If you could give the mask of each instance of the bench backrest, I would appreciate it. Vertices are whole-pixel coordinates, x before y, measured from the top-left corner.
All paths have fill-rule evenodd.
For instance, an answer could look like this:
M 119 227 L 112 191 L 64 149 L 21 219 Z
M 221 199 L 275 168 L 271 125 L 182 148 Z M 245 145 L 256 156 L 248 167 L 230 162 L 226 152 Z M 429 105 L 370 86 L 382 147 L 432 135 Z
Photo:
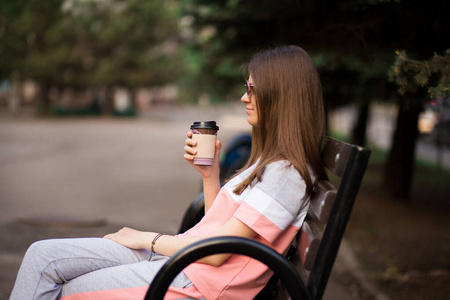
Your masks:
M 298 254 L 289 258 L 294 264 L 304 280 L 312 299 L 321 299 L 328 281 L 352 208 L 370 156 L 370 150 L 329 138 L 322 154 L 323 161 L 330 175 L 330 181 L 321 181 L 316 188 L 315 192 L 311 199 L 311 206 L 304 223 L 294 243 Z M 329 182 L 335 182 L 336 187 Z
M 320 181 L 311 199 L 310 209 L 302 227 L 293 243 L 295 251 L 290 251 L 288 257 L 295 266 L 305 284 L 311 299 L 321 299 L 325 290 L 344 232 L 370 156 L 370 151 L 364 148 L 342 142 L 328 137 L 322 156 L 323 162 L 330 175 L 330 181 Z M 202 218 L 204 210 L 203 194 L 200 194 L 193 202 L 185 214 L 179 232 L 183 232 L 193 226 Z M 274 277 L 265 289 L 254 299 L 267 299 L 276 283 L 276 277 Z

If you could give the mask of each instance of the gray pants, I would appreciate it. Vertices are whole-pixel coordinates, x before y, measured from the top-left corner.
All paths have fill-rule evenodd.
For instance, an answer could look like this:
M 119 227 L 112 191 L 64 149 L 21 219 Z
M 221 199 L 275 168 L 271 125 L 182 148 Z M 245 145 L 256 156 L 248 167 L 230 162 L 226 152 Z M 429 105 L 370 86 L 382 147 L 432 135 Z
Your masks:
M 30 246 L 22 262 L 10 300 L 53 299 L 73 294 L 94 291 L 148 286 L 158 271 L 169 258 L 156 254 L 152 255 L 151 251 L 145 250 L 132 250 L 108 239 L 98 238 L 85 238 L 83 239 L 59 239 L 38 241 Z M 192 286 L 192 282 L 181 272 L 172 283 L 172 286 L 181 287 Z

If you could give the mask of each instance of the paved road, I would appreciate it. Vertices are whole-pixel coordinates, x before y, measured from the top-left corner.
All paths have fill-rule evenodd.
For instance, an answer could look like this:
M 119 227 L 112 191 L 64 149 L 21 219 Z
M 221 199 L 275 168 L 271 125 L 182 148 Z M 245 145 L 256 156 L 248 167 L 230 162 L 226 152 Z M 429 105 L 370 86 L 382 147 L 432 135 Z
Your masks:
M 181 215 L 191 198 L 198 193 L 200 186 L 200 177 L 183 159 L 183 146 L 191 120 L 196 117 L 191 111 L 192 118 L 174 120 L 171 116 L 158 119 L 154 118 L 117 120 L 109 119 L 69 119 L 10 121 L 0 122 L 0 193 L 2 209 L 0 213 L 0 222 L 36 215 L 81 215 L 87 218 L 101 217 L 110 222 L 137 227 L 149 224 L 167 232 L 175 232 Z M 219 136 L 224 142 L 237 131 L 223 126 Z
M 30 119 L 24 120 L 0 119 L 0 237 L 3 244 L 0 248 L 0 299 L 7 299 L 10 290 L 24 251 L 32 240 L 56 236 L 101 235 L 122 226 L 151 230 L 172 234 L 176 233 L 182 216 L 189 203 L 200 190 L 200 177 L 183 159 L 183 146 L 190 123 L 194 120 L 217 120 L 220 127 L 219 137 L 224 144 L 238 132 L 249 130 L 243 109 L 231 107 L 211 110 L 185 109 L 172 111 L 164 110 L 150 113 L 140 119 Z M 339 279 L 349 271 L 348 262 L 354 263 L 352 269 L 356 268 L 349 248 L 343 257 L 339 257 L 325 299 L 358 299 L 349 292 L 349 283 Z M 25 225 L 22 220 L 43 222 L 60 220 L 65 221 L 81 221 L 81 225 L 91 222 L 106 222 L 103 226 L 78 229 L 74 226 L 65 228 L 39 227 Z

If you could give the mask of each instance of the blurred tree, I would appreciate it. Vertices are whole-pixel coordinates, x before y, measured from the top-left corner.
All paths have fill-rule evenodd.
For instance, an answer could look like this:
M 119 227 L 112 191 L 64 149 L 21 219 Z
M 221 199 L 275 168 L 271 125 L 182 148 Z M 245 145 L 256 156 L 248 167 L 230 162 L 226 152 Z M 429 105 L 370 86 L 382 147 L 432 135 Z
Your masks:
M 402 142 L 394 143 L 388 158 L 384 179 L 384 185 L 392 194 L 402 197 L 407 197 L 409 194 L 412 176 L 407 176 L 413 173 L 414 165 L 414 151 L 410 151 L 415 148 L 415 141 L 418 134 L 417 127 L 418 116 L 424 101 L 433 99 L 446 98 L 450 96 L 450 49 L 447 49 L 443 55 L 439 55 L 435 54 L 432 59 L 426 60 L 417 60 L 409 58 L 405 51 L 397 51 L 396 59 L 389 73 L 389 79 L 394 82 L 398 87 L 400 107 L 398 125 L 394 133 L 393 140 L 398 140 Z M 397 158 L 406 156 L 405 160 Z M 407 119 L 401 123 L 401 118 Z M 402 126 L 402 124 L 408 125 L 410 126 Z
M 10 78 L 12 72 L 17 69 L 17 67 L 25 54 L 26 48 L 26 36 L 22 32 L 21 34 L 14 31 L 14 27 L 21 13 L 21 1 L 13 0 L 5 0 L 0 2 L 0 79 Z
M 163 84 L 176 81 L 178 66 L 176 57 L 177 39 L 176 3 L 172 1 L 118 0 L 105 1 L 101 0 L 51 0 L 47 1 L 27 0 L 12 1 L 8 0 L 1 10 L 2 16 L 0 35 L 6 42 L 0 49 L 0 54 L 9 62 L 1 65 L 1 77 L 9 77 L 12 71 L 19 71 L 22 78 L 30 78 L 38 82 L 41 87 L 40 107 L 45 115 L 50 111 L 48 92 L 50 87 L 62 88 L 67 87 L 78 89 L 103 87 L 110 90 L 114 86 L 122 86 L 133 90 L 138 87 Z M 13 46 L 17 44 L 18 51 L 13 52 Z
M 429 95 L 424 85 L 412 84 L 409 76 L 406 87 L 400 86 L 400 92 L 395 98 L 398 108 L 398 113 L 395 131 L 392 137 L 392 145 L 387 162 L 384 174 L 383 183 L 389 193 L 399 199 L 409 200 L 414 167 L 415 147 L 418 134 L 418 118 Z M 448 49 L 450 45 L 448 34 L 450 27 L 448 20 L 448 15 L 450 11 L 450 3 L 446 1 L 401 1 L 394 12 L 401 22 L 400 27 L 391 33 L 387 30 L 398 42 L 391 45 L 395 49 L 404 49 L 414 57 L 420 60 L 425 60 L 432 56 L 434 52 L 441 53 Z M 395 76 L 395 67 L 390 74 L 398 84 L 405 79 L 404 65 L 400 68 L 401 54 L 395 64 L 399 73 Z M 435 76 L 429 76 L 432 87 Z M 419 74 L 415 79 L 421 79 Z
M 63 0 L 50 0 L 43 3 L 41 1 L 25 0 L 12 1 L 7 0 L 2 2 L 1 11 L 2 16 L 1 21 L 1 45 L 0 52 L 3 62 L 0 66 L 2 79 L 11 77 L 14 71 L 19 79 L 28 78 L 34 78 L 40 85 L 40 91 L 41 95 L 47 94 L 57 65 L 60 63 L 59 59 L 61 53 L 48 52 L 50 46 L 46 37 L 47 33 L 58 20 L 61 16 L 60 8 Z M 42 97 L 44 107 L 49 107 L 48 96 Z
M 177 57 L 177 38 L 176 5 L 173 1 L 116 0 L 112 1 L 73 1 L 66 8 L 70 17 L 63 22 L 62 28 L 74 28 L 77 39 L 77 45 L 73 55 L 83 61 L 84 72 L 79 73 L 73 78 L 84 86 L 103 87 L 109 92 L 113 86 L 122 86 L 132 90 L 144 86 L 165 84 L 169 82 L 176 82 L 178 71 L 180 66 Z M 105 109 L 112 111 L 112 104 L 109 100 Z
M 188 32 L 187 45 L 185 49 L 188 66 L 197 63 L 189 79 L 186 95 L 192 98 L 199 97 L 195 92 L 206 93 L 212 86 L 222 98 L 237 98 L 236 89 L 229 89 L 230 84 L 236 83 L 236 72 L 243 61 L 247 61 L 251 55 L 267 47 L 282 44 L 296 44 L 301 46 L 313 56 L 322 78 L 327 107 L 331 108 L 347 103 L 356 101 L 361 104 L 363 115 L 368 116 L 369 100 L 383 97 L 386 90 L 386 73 L 393 58 L 391 49 L 381 44 L 383 31 L 380 27 L 387 17 L 384 11 L 390 4 L 383 1 L 320 1 L 306 0 L 296 1 L 292 0 L 282 1 L 269 0 L 257 1 L 221 0 L 217 1 L 199 0 L 183 0 L 182 14 L 192 32 Z M 357 140 L 359 144 L 364 144 L 366 130 L 362 130 Z M 360 123 L 364 126 L 367 118 L 363 118 Z M 195 53 L 201 53 L 200 60 Z M 390 19 L 391 25 L 395 22 Z
M 249 54 L 259 50 L 263 47 L 280 44 L 296 44 L 301 46 L 312 55 L 317 64 L 323 81 L 325 100 L 328 107 L 334 107 L 346 102 L 355 102 L 360 104 L 360 113 L 354 131 L 353 142 L 364 145 L 366 125 L 370 99 L 392 99 L 394 90 L 387 77 L 389 66 L 394 62 L 394 50 L 405 49 L 419 59 L 430 57 L 434 51 L 441 52 L 448 48 L 449 43 L 448 34 L 450 27 L 448 20 L 449 2 L 442 0 L 343 0 L 337 1 L 315 0 L 286 1 L 266 0 L 259 1 L 219 0 L 183 0 L 183 14 L 189 21 L 194 32 L 190 34 L 196 38 L 189 46 L 191 57 L 196 57 L 195 53 L 199 52 L 203 54 L 197 76 L 196 82 L 202 82 L 203 87 L 213 84 L 217 86 L 221 82 L 211 82 L 215 76 L 221 75 L 221 81 L 230 80 L 232 74 L 218 73 L 223 61 L 230 65 L 248 59 Z M 401 127 L 410 133 L 417 131 L 417 115 L 423 105 L 423 99 L 419 92 L 413 95 L 397 97 L 400 112 L 397 122 L 397 127 Z M 416 134 L 407 134 L 408 139 L 393 139 L 393 145 L 401 143 L 405 152 L 395 158 L 401 168 L 413 163 L 409 158 L 414 156 L 414 147 L 409 147 L 416 141 Z M 407 198 L 409 186 L 397 187 L 396 194 Z M 411 177 L 413 173 L 401 172 L 401 176 Z M 390 173 L 386 172 L 385 181 L 389 181 Z M 409 100 L 403 101 L 406 96 Z
M 396 58 L 394 63 L 391 67 L 389 74 L 389 80 L 394 82 L 398 87 L 399 94 L 402 95 L 409 93 L 416 94 L 417 90 L 422 88 L 426 89 L 429 99 L 435 99 L 439 97 L 443 97 L 445 98 L 450 96 L 450 49 L 447 49 L 443 55 L 435 54 L 430 60 L 420 60 L 412 59 L 407 55 L 405 51 L 396 51 Z

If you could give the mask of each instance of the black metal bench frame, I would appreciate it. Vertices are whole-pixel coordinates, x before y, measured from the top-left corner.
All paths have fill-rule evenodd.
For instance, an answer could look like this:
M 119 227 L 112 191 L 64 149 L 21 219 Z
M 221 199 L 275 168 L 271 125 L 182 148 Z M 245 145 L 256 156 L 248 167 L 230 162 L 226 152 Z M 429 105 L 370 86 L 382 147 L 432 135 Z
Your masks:
M 370 156 L 370 151 L 364 148 L 342 142 L 332 138 L 328 138 L 322 155 L 324 164 L 331 175 L 340 179 L 337 189 L 327 181 L 320 182 L 314 195 L 311 200 L 311 207 L 307 217 L 292 246 L 289 254 L 285 257 L 279 254 L 271 248 L 255 241 L 236 237 L 222 237 L 210 238 L 193 244 L 183 249 L 170 258 L 155 277 L 148 290 L 145 299 L 158 300 L 163 298 L 171 282 L 185 267 L 203 257 L 220 253 L 235 253 L 249 256 L 262 262 L 272 269 L 283 285 L 277 284 L 278 288 L 285 289 L 292 299 L 311 299 L 318 300 L 322 299 L 333 266 Z M 198 195 L 184 216 L 180 231 L 182 232 L 196 224 L 202 215 L 203 206 L 202 195 Z M 276 284 L 277 280 L 272 280 L 255 299 L 270 299 L 273 295 L 273 289 Z

